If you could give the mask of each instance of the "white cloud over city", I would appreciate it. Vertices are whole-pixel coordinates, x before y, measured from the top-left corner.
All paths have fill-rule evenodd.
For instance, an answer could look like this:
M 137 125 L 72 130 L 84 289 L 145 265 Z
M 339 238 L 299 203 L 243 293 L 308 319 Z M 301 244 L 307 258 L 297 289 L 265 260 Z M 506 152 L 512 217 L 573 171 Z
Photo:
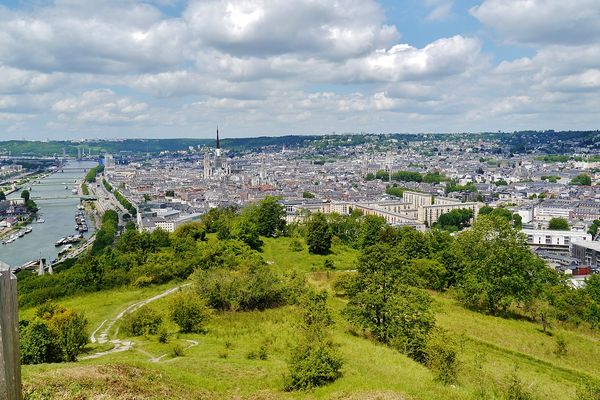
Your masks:
M 60 0 L 28 6 L 0 7 L 0 138 L 153 137 L 207 137 L 217 123 L 232 136 L 343 132 L 438 132 L 533 129 L 597 129 L 600 94 L 600 3 L 596 1 L 480 0 L 462 11 L 454 1 L 424 0 L 422 16 L 415 15 L 414 22 L 402 24 L 389 13 L 389 4 L 372 0 L 202 0 L 170 5 L 129 0 L 85 1 Z M 418 29 L 447 32 L 418 44 L 408 38 Z M 471 27 L 460 29 L 463 20 L 468 20 Z

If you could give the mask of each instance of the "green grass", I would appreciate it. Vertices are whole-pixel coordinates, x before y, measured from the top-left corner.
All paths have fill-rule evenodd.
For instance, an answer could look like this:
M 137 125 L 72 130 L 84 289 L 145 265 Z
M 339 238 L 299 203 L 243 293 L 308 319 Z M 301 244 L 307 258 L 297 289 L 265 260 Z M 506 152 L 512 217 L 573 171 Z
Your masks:
M 165 324 L 171 335 L 167 344 L 158 343 L 157 336 L 130 338 L 136 343 L 132 350 L 74 364 L 23 366 L 23 375 L 27 389 L 51 390 L 49 398 L 91 398 L 102 395 L 107 399 L 134 398 L 132 393 L 143 393 L 142 398 L 168 398 L 177 399 L 200 398 L 284 399 L 502 399 L 511 373 L 516 369 L 525 387 L 535 395 L 535 399 L 574 399 L 583 379 L 596 380 L 600 379 L 600 334 L 581 329 L 553 327 L 551 336 L 543 333 L 538 325 L 527 320 L 507 319 L 484 315 L 464 308 L 448 294 L 434 294 L 437 321 L 460 345 L 458 385 L 448 386 L 438 383 L 430 370 L 388 347 L 349 333 L 348 325 L 339 313 L 345 305 L 345 299 L 332 295 L 329 300 L 337 320 L 332 335 L 344 359 L 343 376 L 334 383 L 309 392 L 289 393 L 282 391 L 289 350 L 297 340 L 296 307 L 289 306 L 265 311 L 215 313 L 207 326 L 207 334 L 178 334 L 176 326 L 170 321 Z M 310 255 L 306 250 L 296 253 L 288 250 L 290 239 L 265 239 L 264 258 L 277 268 L 308 272 L 312 285 L 329 290 L 336 275 L 349 272 L 337 271 L 323 271 L 323 256 Z M 112 317 L 128 305 L 165 290 L 167 286 L 145 289 L 125 289 L 78 296 L 60 302 L 84 311 L 95 324 Z M 331 256 L 338 270 L 354 269 L 358 252 L 343 247 L 335 248 Z M 197 340 L 199 345 L 186 350 L 183 357 L 166 356 L 159 362 L 152 362 L 151 358 L 170 353 L 174 345 L 188 346 L 187 340 Z M 558 358 L 554 353 L 557 333 L 567 340 L 567 354 Z M 169 302 L 167 297 L 151 304 L 167 317 Z M 250 359 L 247 355 L 265 346 L 268 356 L 266 360 Z
M 161 285 L 144 288 L 137 288 L 127 287 L 99 292 L 68 297 L 57 301 L 57 303 L 84 313 L 88 321 L 88 326 L 90 332 L 98 326 L 102 321 L 114 318 L 117 314 L 128 306 L 139 301 L 153 296 L 177 285 L 178 284 L 171 284 Z M 19 319 L 33 319 L 36 307 L 30 307 L 28 308 L 19 310 Z
M 333 262 L 335 270 L 351 270 L 356 269 L 356 264 L 359 251 L 341 244 L 332 246 L 331 254 L 325 255 L 317 255 L 309 253 L 306 245 L 302 239 L 298 239 L 303 243 L 303 250 L 298 252 L 290 251 L 290 245 L 292 238 L 282 237 L 284 238 L 264 238 L 263 257 L 266 261 L 278 269 L 283 270 L 290 270 L 302 272 L 306 272 L 324 270 L 324 266 L 325 260 L 329 259 Z

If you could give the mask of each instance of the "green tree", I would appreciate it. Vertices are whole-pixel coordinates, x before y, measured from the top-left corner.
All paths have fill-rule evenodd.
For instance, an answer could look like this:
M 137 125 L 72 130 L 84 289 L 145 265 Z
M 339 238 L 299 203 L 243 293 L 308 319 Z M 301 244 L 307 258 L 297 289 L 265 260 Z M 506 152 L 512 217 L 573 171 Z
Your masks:
M 517 229 L 522 229 L 522 218 L 519 213 L 514 213 L 512 216 L 513 226 Z
M 51 331 L 46 322 L 38 318 L 28 323 L 20 329 L 20 346 L 21 360 L 23 364 L 36 364 L 54 362 L 60 362 L 60 352 L 54 336 Z
M 30 198 L 30 192 L 27 190 L 23 190 L 20 195 L 23 200 L 24 198 L 25 204 Z
M 375 245 L 366 249 L 359 259 L 358 274 L 348 289 L 349 301 L 344 313 L 350 322 L 370 332 L 380 341 L 393 346 L 418 361 L 423 361 L 425 356 L 425 347 L 428 335 L 435 324 L 434 316 L 431 307 L 431 297 L 423 291 L 409 286 L 402 283 L 406 277 L 407 271 L 406 260 L 388 245 Z
M 544 262 L 536 256 L 529 250 L 524 236 L 507 221 L 503 218 L 486 216 L 480 216 L 471 229 L 461 232 L 453 243 L 452 251 L 458 263 L 458 285 L 461 290 L 461 299 L 467 306 L 483 309 L 494 314 L 500 311 L 505 311 L 514 303 L 522 305 L 530 301 L 540 293 L 543 283 L 549 278 Z
M 591 186 L 592 181 L 590 176 L 584 173 L 582 173 L 577 176 L 571 180 L 570 184 L 572 185 L 587 186 Z
M 167 190 L 165 193 L 165 197 L 175 197 L 175 194 L 174 190 Z
M 262 247 L 263 243 L 259 235 L 259 228 L 253 221 L 248 218 L 240 217 L 235 221 L 233 225 L 230 233 L 231 237 L 241 241 L 245 243 L 250 247 L 255 250 L 260 251 Z
M 315 195 L 312 193 L 308 191 L 304 191 L 302 197 L 306 199 L 310 199 L 315 198 Z
M 278 198 L 271 196 L 267 196 L 257 204 L 252 213 L 260 235 L 270 237 L 274 237 L 279 232 L 283 232 L 286 223 L 285 218 L 286 213 L 284 206 L 278 202 Z
M 588 229 L 588 233 L 595 237 L 600 227 L 600 220 L 594 220 L 593 222 Z
M 457 231 L 469 226 L 470 222 L 473 217 L 473 209 L 462 208 L 464 209 L 456 209 L 440 215 L 437 222 L 434 225 L 440 229 L 451 231 Z
M 548 227 L 548 229 L 553 230 L 569 231 L 570 229 L 569 223 L 566 219 L 558 217 L 553 217 L 555 218 L 550 219 Z
M 318 212 L 310 216 L 307 225 L 307 232 L 306 241 L 310 253 L 323 255 L 329 253 L 331 246 L 332 233 L 330 227 L 324 214 L 320 212 Z
M 365 248 L 369 246 L 373 245 L 379 242 L 381 230 L 386 225 L 385 220 L 383 217 L 372 215 L 366 215 L 361 222 L 360 230 L 359 235 L 359 244 L 361 248 Z
M 437 291 L 441 291 L 445 289 L 447 285 L 447 278 L 448 272 L 445 266 L 439 261 L 427 259 L 412 259 L 410 262 L 410 268 L 413 278 L 413 285 L 423 288 L 432 289 Z
M 3 190 L 2 192 L 0 189 L 0 201 L 4 201 L 6 200 L 6 196 Z

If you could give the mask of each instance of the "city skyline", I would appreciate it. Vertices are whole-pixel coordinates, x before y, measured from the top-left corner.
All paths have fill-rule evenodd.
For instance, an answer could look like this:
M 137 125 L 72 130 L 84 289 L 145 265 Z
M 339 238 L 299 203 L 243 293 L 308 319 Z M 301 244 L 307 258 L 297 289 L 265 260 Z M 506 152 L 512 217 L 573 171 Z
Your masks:
M 150 137 L 213 137 L 217 123 L 226 137 L 347 132 L 468 132 L 533 129 L 597 129 L 600 85 L 600 4 L 591 0 L 564 2 L 557 1 L 443 0 L 371 1 L 342 0 L 327 3 L 305 0 L 290 2 L 273 0 L 184 2 L 161 0 L 148 2 L 108 1 L 93 5 L 69 0 L 43 1 L 30 4 L 15 0 L 0 6 L 0 140 Z

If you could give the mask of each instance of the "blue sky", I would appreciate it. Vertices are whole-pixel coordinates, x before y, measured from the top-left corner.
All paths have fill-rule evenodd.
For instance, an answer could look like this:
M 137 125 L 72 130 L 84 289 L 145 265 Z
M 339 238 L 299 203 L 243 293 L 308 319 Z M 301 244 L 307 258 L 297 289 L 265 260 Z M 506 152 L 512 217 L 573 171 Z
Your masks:
M 312 0 L 155 0 L 143 2 L 132 0 L 79 1 L 75 0 L 0 1 L 0 139 L 116 138 L 127 137 L 209 137 L 218 123 L 225 136 L 241 136 L 354 132 L 468 132 L 531 129 L 598 129 L 597 111 L 600 107 L 600 2 L 593 0 L 404 0 L 339 0 L 327 2 Z

